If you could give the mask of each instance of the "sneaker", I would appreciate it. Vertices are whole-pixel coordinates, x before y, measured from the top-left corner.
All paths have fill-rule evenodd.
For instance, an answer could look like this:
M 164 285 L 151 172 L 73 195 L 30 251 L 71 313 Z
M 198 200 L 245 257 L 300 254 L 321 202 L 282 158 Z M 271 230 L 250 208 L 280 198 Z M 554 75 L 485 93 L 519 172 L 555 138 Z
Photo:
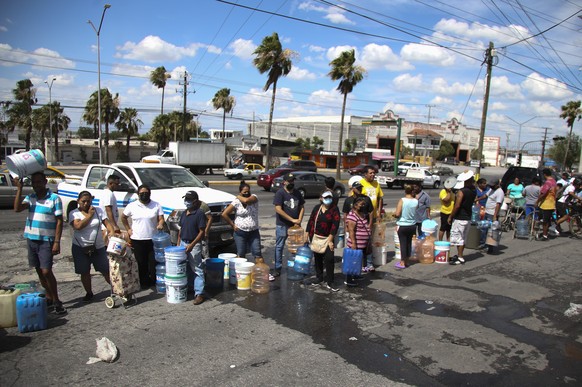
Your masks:
M 360 281 L 364 279 L 364 277 L 359 275 L 355 275 L 357 276 L 353 276 L 353 280 L 356 281 Z
M 67 311 L 63 305 L 62 302 L 55 302 L 54 305 L 54 313 L 58 315 L 63 315 L 67 313 Z
M 375 267 L 372 265 L 367 265 L 367 266 L 363 268 L 363 271 L 369 272 L 373 272 L 375 271 Z
M 457 260 L 462 264 L 464 264 L 466 262 L 464 258 L 462 257 L 457 257 Z
M 369 270 L 368 266 L 366 266 L 362 268 L 362 272 L 367 273 Z
M 305 281 L 305 285 L 313 286 L 317 286 L 321 284 L 322 284 L 323 280 L 316 279 L 309 281 Z
M 350 282 L 344 281 L 344 284 L 348 287 L 356 287 L 358 286 L 357 283 L 353 282 Z
M 86 293 L 86 294 L 83 298 L 83 302 L 86 303 L 90 303 L 92 300 L 94 296 L 95 295 L 91 292 L 92 293 Z
M 340 289 L 336 287 L 332 284 L 329 284 L 327 283 L 323 285 L 324 287 L 332 292 L 338 292 L 339 290 Z
M 549 239 L 547 235 L 542 235 L 540 238 L 540 240 L 544 241 L 548 241 Z
M 271 274 L 269 274 L 269 281 L 271 282 L 275 281 L 276 277 Z
M 452 265 L 460 265 L 461 263 L 458 256 L 456 255 L 452 257 L 451 257 L 449 261 L 449 264 Z

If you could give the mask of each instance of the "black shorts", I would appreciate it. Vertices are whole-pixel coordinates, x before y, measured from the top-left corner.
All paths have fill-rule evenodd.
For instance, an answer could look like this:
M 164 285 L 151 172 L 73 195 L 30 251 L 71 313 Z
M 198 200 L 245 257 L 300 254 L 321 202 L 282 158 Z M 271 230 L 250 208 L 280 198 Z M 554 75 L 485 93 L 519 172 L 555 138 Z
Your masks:
M 449 232 L 450 234 L 451 228 L 451 224 L 448 223 L 448 219 L 450 215 L 451 214 L 445 214 L 441 212 L 440 215 L 440 219 L 441 223 L 440 226 L 439 231 L 445 232 Z
M 560 218 L 566 215 L 567 215 L 567 205 L 564 203 L 560 202 L 556 202 L 556 213 L 558 218 Z
M 552 220 L 553 216 L 554 210 L 547 210 L 543 209 L 541 210 L 542 214 L 542 220 L 544 224 L 550 224 Z

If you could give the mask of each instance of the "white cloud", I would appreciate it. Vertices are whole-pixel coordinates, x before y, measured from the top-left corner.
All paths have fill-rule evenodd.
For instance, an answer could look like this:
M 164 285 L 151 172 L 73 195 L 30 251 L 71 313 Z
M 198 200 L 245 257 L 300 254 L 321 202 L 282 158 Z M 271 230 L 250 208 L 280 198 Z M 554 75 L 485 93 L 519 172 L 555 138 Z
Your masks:
M 354 25 L 355 23 L 348 19 L 343 13 L 337 12 L 331 12 L 324 16 L 324 18 L 335 24 L 343 24 Z
M 328 7 L 320 6 L 315 4 L 311 1 L 305 1 L 300 3 L 298 7 L 299 10 L 310 12 L 311 11 L 325 14 L 323 18 L 335 24 L 346 24 L 351 25 L 356 24 L 350 20 L 345 16 L 345 12 L 342 8 L 334 6 L 335 7 Z
M 115 57 L 134 60 L 142 60 L 148 62 L 158 62 L 177 61 L 185 57 L 192 57 L 196 55 L 198 49 L 205 48 L 212 52 L 221 51 L 214 47 L 195 43 L 185 47 L 181 47 L 165 41 L 157 36 L 149 35 L 137 43 L 129 41 L 120 46 L 116 46 L 117 52 Z
M 402 91 L 409 92 L 422 90 L 423 88 L 422 74 L 420 74 L 413 76 L 407 73 L 408 74 L 403 74 L 398 76 L 393 79 L 392 83 L 396 91 Z
M 8 30 L 8 28 L 6 26 L 2 25 L 0 25 L 0 31 L 3 32 L 7 32 Z
M 390 47 L 386 45 L 380 45 L 372 43 L 365 46 L 363 49 L 361 57 L 361 64 L 365 69 L 369 71 L 377 69 L 384 69 L 392 71 L 397 71 L 412 70 L 414 67 L 394 53 Z
M 294 66 L 291 71 L 288 75 L 288 78 L 295 80 L 314 80 L 317 78 L 315 74 L 305 69 L 302 69 L 296 66 Z
M 547 102 L 535 101 L 530 101 L 524 108 L 529 114 L 541 116 L 553 116 L 557 117 L 561 114 L 561 110 Z
M 351 50 L 355 50 L 356 59 L 358 56 L 358 51 L 355 47 L 345 45 L 347 46 L 340 46 L 330 47 L 327 51 L 327 55 L 326 53 L 327 58 L 330 62 L 337 58 L 342 52 Z
M 536 73 L 531 73 L 521 84 L 524 90 L 528 92 L 529 96 L 542 100 L 560 100 L 570 98 L 573 94 L 563 83 L 552 78 L 545 78 Z
M 491 96 L 498 97 L 506 98 L 514 100 L 520 100 L 524 98 L 519 85 L 515 84 L 512 84 L 508 77 L 504 76 L 496 77 L 495 76 L 491 78 L 491 86 L 490 90 Z M 484 85 L 484 81 L 480 81 L 479 84 Z M 480 90 L 484 90 L 482 85 Z
M 488 105 L 488 109 L 493 110 L 507 110 L 508 108 L 508 107 L 505 103 L 499 102 L 494 102 Z
M 311 93 L 308 99 L 308 102 L 316 104 L 333 105 L 341 106 L 343 102 L 343 96 L 338 90 L 333 89 L 331 90 L 317 90 Z
M 437 77 L 432 81 L 431 88 L 432 92 L 439 94 L 443 94 L 448 96 L 461 95 L 469 95 L 473 89 L 473 85 L 469 83 L 463 83 L 455 82 L 450 86 L 445 78 Z
M 435 96 L 430 102 L 430 104 L 437 105 L 441 105 L 439 106 L 446 105 L 450 105 L 454 102 L 453 101 L 452 99 L 439 96 Z
M 503 45 L 512 43 L 531 35 L 528 29 L 522 26 L 515 25 L 503 26 L 491 26 L 475 22 L 471 23 L 461 22 L 454 19 L 442 19 L 435 25 L 434 29 L 445 34 L 450 34 L 467 39 L 475 40 L 494 41 L 499 45 Z
M 253 58 L 253 53 L 257 47 L 251 40 L 238 39 L 229 45 L 229 48 L 233 51 L 233 55 L 241 59 L 246 60 Z
M 309 45 L 308 50 L 312 52 L 323 52 L 327 50 L 323 47 L 315 45 Z
M 419 62 L 446 67 L 454 65 L 455 61 L 454 55 L 449 51 L 440 47 L 429 45 L 424 45 L 412 43 L 404 46 L 401 50 L 402 59 L 413 62 Z
M 38 48 L 31 52 L 13 48 L 9 45 L 0 43 L 0 48 L 2 51 L 2 55 L 3 59 L 10 60 L 17 62 L 28 62 L 40 66 L 46 66 L 66 68 L 76 68 L 75 63 L 72 61 L 61 57 L 59 53 L 53 50 L 42 48 Z M 19 64 L 2 61 L 0 64 L 3 66 L 9 67 L 18 65 Z
M 127 76 L 127 75 L 131 76 L 140 77 L 149 77 L 150 73 L 155 69 L 151 66 L 141 65 L 135 65 L 124 63 L 119 63 L 112 66 L 111 73 L 115 74 Z

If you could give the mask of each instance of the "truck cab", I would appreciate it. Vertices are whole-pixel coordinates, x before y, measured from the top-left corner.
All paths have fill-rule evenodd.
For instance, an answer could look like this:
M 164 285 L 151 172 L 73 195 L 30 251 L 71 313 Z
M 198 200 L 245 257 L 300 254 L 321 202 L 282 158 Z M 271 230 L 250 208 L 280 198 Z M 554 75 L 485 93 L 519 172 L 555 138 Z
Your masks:
M 172 164 L 172 165 L 176 164 L 176 160 L 173 151 L 169 150 L 161 150 L 157 153 L 159 154 L 143 157 L 141 161 L 147 163 L 153 163 Z

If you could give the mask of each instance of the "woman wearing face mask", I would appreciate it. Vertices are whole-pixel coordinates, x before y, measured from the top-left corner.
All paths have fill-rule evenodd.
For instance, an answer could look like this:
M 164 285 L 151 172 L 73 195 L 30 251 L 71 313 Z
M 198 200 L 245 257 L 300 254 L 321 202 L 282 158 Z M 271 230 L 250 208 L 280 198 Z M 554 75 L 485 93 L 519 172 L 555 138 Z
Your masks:
M 114 233 L 113 225 L 109 220 L 104 212 L 101 208 L 92 206 L 92 202 L 93 198 L 90 192 L 86 191 L 79 192 L 78 201 L 78 208 L 70 212 L 68 218 L 70 223 L 73 228 L 72 253 L 74 261 L 75 273 L 80 274 L 81 278 L 81 282 L 86 292 L 83 302 L 89 303 L 93 299 L 92 284 L 90 271 L 93 264 L 94 269 L 102 274 L 107 283 L 110 283 L 109 272 L 109 264 L 106 249 L 101 230 L 101 225 L 106 226 L 109 236 Z
M 244 258 L 249 247 L 254 258 L 262 257 L 261 251 L 259 225 L 259 205 L 257 196 L 250 193 L 250 187 L 243 179 L 239 186 L 239 195 L 227 207 L 221 215 L 223 219 L 233 227 L 234 233 L 234 238 L 237 250 L 237 255 Z M 230 216 L 234 210 L 235 216 L 233 221 Z
M 140 282 L 142 289 L 155 285 L 155 265 L 153 243 L 152 238 L 155 232 L 164 228 L 164 220 L 162 208 L 160 204 L 150 199 L 151 195 L 151 189 L 146 185 L 142 185 L 138 187 L 138 196 L 139 200 L 134 201 L 128 204 L 122 213 L 121 220 L 130 237 L 134 256 L 138 264 Z M 128 219 L 131 218 L 132 222 L 131 228 Z
M 324 279 L 323 270 L 325 266 L 326 275 L 324 287 L 333 292 L 340 290 L 334 284 L 334 238 L 338 230 L 341 217 L 339 210 L 334 203 L 333 193 L 330 191 L 324 191 L 321 195 L 320 199 L 321 203 L 313 208 L 312 212 L 307 225 L 306 231 L 309 235 L 309 239 L 313 240 L 315 234 L 323 237 L 327 237 L 327 247 L 323 253 L 313 252 L 315 264 L 316 278 L 310 285 L 318 285 L 323 284 Z

